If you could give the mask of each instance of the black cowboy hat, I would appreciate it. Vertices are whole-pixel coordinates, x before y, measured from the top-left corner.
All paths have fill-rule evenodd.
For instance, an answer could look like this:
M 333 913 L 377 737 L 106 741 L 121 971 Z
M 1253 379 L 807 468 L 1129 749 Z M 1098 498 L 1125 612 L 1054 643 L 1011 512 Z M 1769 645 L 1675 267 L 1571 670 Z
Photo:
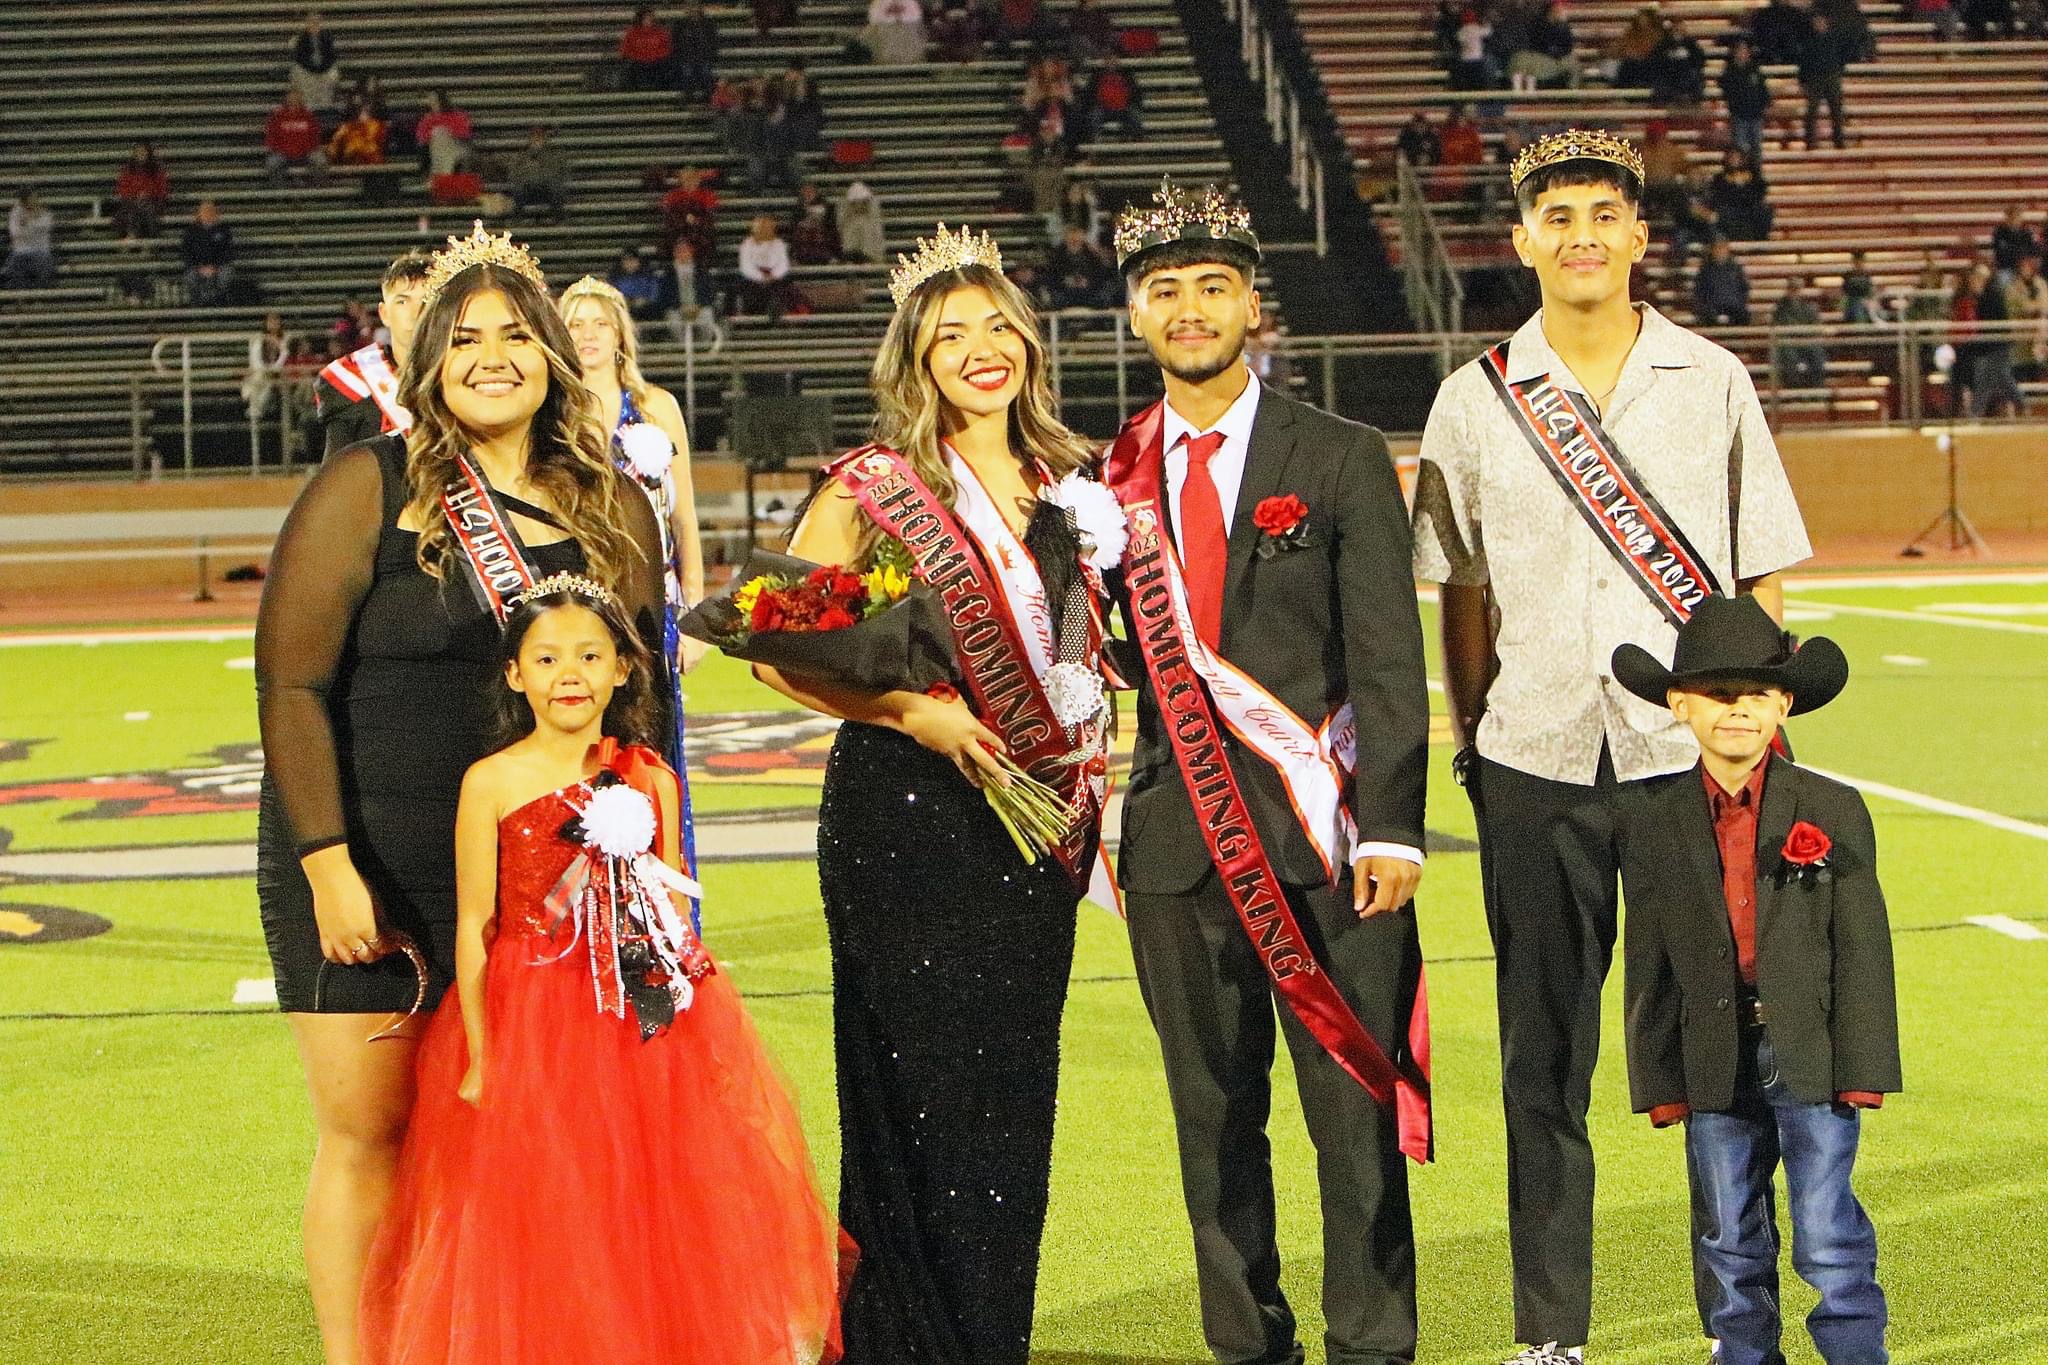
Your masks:
M 1793 696 L 1789 714 L 1797 715 L 1818 709 L 1839 694 L 1848 680 L 1848 663 L 1841 649 L 1826 637 L 1814 637 L 1796 646 L 1753 597 L 1709 596 L 1679 630 L 1672 667 L 1667 668 L 1640 646 L 1624 643 L 1613 652 L 1611 666 L 1615 679 L 1632 694 L 1662 706 L 1669 690 L 1697 683 L 1743 681 L 1777 688 Z

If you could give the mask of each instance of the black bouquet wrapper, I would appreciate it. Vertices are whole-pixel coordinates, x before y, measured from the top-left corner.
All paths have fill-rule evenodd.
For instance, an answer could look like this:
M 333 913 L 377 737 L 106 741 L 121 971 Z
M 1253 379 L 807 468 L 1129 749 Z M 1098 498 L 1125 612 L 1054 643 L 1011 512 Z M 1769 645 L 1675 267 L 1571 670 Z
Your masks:
M 871 618 L 838 630 L 753 632 L 738 644 L 725 643 L 748 624 L 732 597 L 746 582 L 763 575 L 798 579 L 823 566 L 801 558 L 754 548 L 723 594 L 703 599 L 677 622 L 681 633 L 716 646 L 733 657 L 797 675 L 817 678 L 867 691 L 922 690 L 953 677 L 952 635 L 936 596 L 915 581 L 906 596 Z

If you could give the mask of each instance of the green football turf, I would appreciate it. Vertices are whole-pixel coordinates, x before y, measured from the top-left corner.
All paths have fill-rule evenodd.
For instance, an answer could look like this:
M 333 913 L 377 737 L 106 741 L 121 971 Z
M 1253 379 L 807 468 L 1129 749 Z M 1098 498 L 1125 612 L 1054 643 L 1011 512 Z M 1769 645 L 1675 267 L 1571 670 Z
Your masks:
M 297 1212 L 312 1135 L 303 1086 L 284 1025 L 271 1009 L 229 1005 L 237 981 L 268 976 L 251 879 L 25 881 L 17 855 L 142 845 L 247 843 L 255 821 L 245 812 L 89 820 L 90 800 L 13 800 L 21 785 L 211 766 L 257 738 L 245 638 L 0 648 L 0 1211 L 0 1360 L 12 1365 L 318 1360 L 297 1254 Z M 1858 1185 L 1878 1227 L 1897 1361 L 2047 1362 L 2048 1104 L 2041 1010 L 2048 1002 L 2048 941 L 2023 942 L 1963 922 L 1993 913 L 2048 928 L 2048 739 L 2048 584 L 1927 582 L 1912 586 L 1794 586 L 1795 628 L 1836 637 L 1855 666 L 1846 696 L 1794 730 L 1802 761 L 2033 825 L 2032 833 L 1873 796 L 1896 940 L 1908 1091 L 1867 1122 Z M 1044 1247 L 1035 1360 L 1062 1365 L 1200 1365 L 1202 1349 L 1164 1085 L 1118 922 L 1084 908 L 1066 1030 L 1052 1209 Z M 1497 1361 L 1510 1343 L 1504 1183 L 1491 968 L 1473 854 L 1434 855 L 1420 902 L 1435 1028 L 1440 1161 L 1412 1174 L 1423 1300 L 1423 1360 Z M 1681 1141 L 1627 1112 L 1615 973 L 1592 1121 L 1601 1168 L 1594 1344 L 1598 1362 L 1687 1362 L 1702 1357 L 1690 1301 Z M 707 931 L 800 1094 L 824 1184 L 836 1177 L 826 949 L 812 868 L 788 861 L 708 866 Z M 1320 1241 L 1312 1162 L 1282 1052 L 1272 1124 L 1288 1288 L 1317 1361 Z M 692 714 L 768 710 L 777 700 L 732 664 L 714 660 L 688 682 Z M 696 787 L 705 813 L 807 805 L 814 787 L 723 778 Z M 58 944 L 6 941 L 44 905 L 109 919 L 108 933 Z M 1472 815 L 1433 750 L 1430 828 L 1469 840 Z M 1797 1323 L 1813 1300 L 1785 1268 L 1789 1359 L 1816 1361 Z

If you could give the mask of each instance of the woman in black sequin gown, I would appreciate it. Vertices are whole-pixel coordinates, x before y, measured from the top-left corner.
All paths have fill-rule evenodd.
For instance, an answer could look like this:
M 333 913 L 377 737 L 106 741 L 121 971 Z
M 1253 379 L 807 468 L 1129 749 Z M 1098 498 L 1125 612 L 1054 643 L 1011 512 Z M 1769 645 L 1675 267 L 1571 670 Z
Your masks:
M 597 428 L 567 334 L 538 284 L 513 271 L 477 264 L 447 279 L 422 316 L 400 395 L 417 420 L 409 439 L 390 435 L 334 453 L 295 501 L 274 553 L 255 632 L 256 679 L 266 770 L 258 828 L 257 894 L 279 994 L 306 1072 L 318 1134 L 303 1222 L 309 1286 L 329 1362 L 357 1360 L 356 1316 L 363 1265 L 412 1108 L 414 1044 L 426 1015 L 399 1023 L 395 1037 L 371 1040 L 412 1006 L 419 987 L 408 961 L 390 950 L 394 931 L 413 938 L 429 963 L 426 1006 L 437 1002 L 453 972 L 455 807 L 465 768 L 490 750 L 488 690 L 499 682 L 498 622 L 472 595 L 461 566 L 432 552 L 445 534 L 438 452 L 461 451 L 491 484 L 536 574 L 573 570 L 609 580 L 661 660 L 661 536 L 646 500 L 614 470 L 601 435 L 574 446 L 558 433 Z
M 842 1317 L 847 1365 L 1022 1365 L 1028 1358 L 1039 1246 L 1047 1205 L 1062 1013 L 1072 957 L 1078 889 L 1052 857 L 1027 866 L 977 787 L 991 770 L 982 743 L 1001 743 L 961 699 L 898 691 L 876 697 L 759 668 L 762 679 L 812 708 L 845 718 L 827 763 L 820 816 L 818 862 L 833 965 L 836 1063 L 842 1140 L 840 1220 L 861 1251 Z M 898 450 L 942 501 L 955 497 L 945 451 L 962 459 L 1042 569 L 1049 600 L 1075 611 L 1054 570 L 1073 580 L 1079 544 L 1057 508 L 1038 497 L 1044 476 L 1061 477 L 1088 459 L 1088 447 L 1054 419 L 1030 306 L 996 270 L 971 267 L 937 273 L 902 303 L 874 368 L 878 440 Z M 822 563 L 863 564 L 881 532 L 837 482 L 822 485 L 792 539 L 791 552 Z

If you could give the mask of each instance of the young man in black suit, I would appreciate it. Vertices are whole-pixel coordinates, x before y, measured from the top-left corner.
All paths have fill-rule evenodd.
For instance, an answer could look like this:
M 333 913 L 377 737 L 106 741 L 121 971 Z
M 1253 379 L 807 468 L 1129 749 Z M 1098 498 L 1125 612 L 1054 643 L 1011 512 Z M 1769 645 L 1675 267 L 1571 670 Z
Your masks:
M 410 430 L 413 418 L 397 400 L 399 380 L 425 300 L 425 284 L 430 258 L 419 250 L 408 250 L 395 259 L 382 277 L 377 315 L 392 337 L 388 349 L 373 338 L 353 352 L 328 364 L 320 373 L 314 385 L 315 401 L 326 455 L 390 432 L 402 435 Z
M 1302 1361 L 1293 1313 L 1280 1289 L 1267 1120 L 1276 1017 L 1292 1056 L 1321 1186 L 1328 1359 L 1336 1365 L 1391 1365 L 1412 1360 L 1416 1342 L 1415 1255 L 1403 1154 L 1428 1160 L 1427 1025 L 1412 897 L 1421 874 L 1428 711 L 1422 645 L 1401 490 L 1382 435 L 1262 387 L 1242 358 L 1246 335 L 1259 322 L 1258 247 L 1247 213 L 1214 190 L 1195 196 L 1167 186 L 1154 207 L 1124 214 L 1115 233 L 1132 326 L 1161 366 L 1167 397 L 1132 418 L 1110 450 L 1106 471 L 1132 527 L 1116 590 L 1139 662 L 1138 731 L 1118 859 L 1140 987 L 1162 1046 L 1195 1247 L 1204 1336 L 1218 1361 L 1236 1365 Z
M 1719 1365 L 1781 1365 L 1774 1174 L 1782 1162 L 1789 1192 L 1795 1270 L 1821 1294 L 1807 1327 L 1828 1365 L 1883 1365 L 1888 1308 L 1876 1278 L 1876 1233 L 1850 1185 L 1862 1111 L 1901 1087 L 1892 952 L 1870 816 L 1857 790 L 1800 768 L 1770 747 L 1782 719 L 1825 705 L 1847 682 L 1847 662 L 1832 642 L 1819 637 L 1788 653 L 1778 627 L 1753 598 L 1712 597 L 1681 628 L 1671 669 L 1635 644 L 1613 653 L 1612 676 L 1635 695 L 1666 703 L 1700 741 L 1699 767 L 1646 783 L 1623 813 L 1627 1046 L 1633 1104 L 1659 1127 L 1685 1121 L 1701 1315 Z

